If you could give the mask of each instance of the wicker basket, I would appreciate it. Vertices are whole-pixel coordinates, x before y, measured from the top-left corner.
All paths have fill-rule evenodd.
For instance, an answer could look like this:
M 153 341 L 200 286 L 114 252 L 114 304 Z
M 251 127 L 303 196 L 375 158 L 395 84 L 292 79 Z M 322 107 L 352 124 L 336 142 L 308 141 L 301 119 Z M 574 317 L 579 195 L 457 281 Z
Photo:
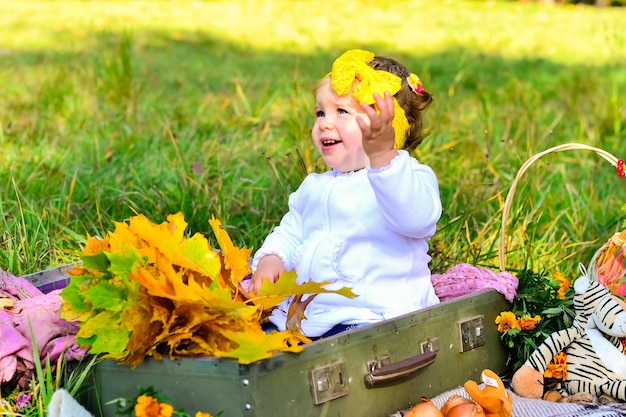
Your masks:
M 587 270 L 588 276 L 602 283 L 614 293 L 623 297 L 626 296 L 626 230 L 611 237 L 594 255 Z M 514 180 L 511 185 L 503 206 L 501 227 L 498 250 L 500 271 L 506 271 L 507 242 L 506 231 L 507 220 L 515 192 L 520 179 L 532 164 L 544 156 L 548 154 L 572 150 L 582 150 L 593 151 L 615 167 L 620 177 L 624 177 L 624 161 L 604 150 L 594 147 L 577 143 L 567 143 L 550 148 L 531 157 L 521 166 Z

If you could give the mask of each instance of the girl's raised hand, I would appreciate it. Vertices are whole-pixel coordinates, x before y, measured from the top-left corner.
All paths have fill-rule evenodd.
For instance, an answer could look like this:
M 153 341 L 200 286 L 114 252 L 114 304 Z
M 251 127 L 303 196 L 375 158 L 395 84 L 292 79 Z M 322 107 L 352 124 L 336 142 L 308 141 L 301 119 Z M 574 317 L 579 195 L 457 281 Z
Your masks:
M 394 143 L 395 135 L 392 123 L 394 116 L 394 106 L 393 99 L 389 93 L 385 92 L 384 98 L 374 93 L 374 99 L 379 110 L 379 114 L 371 105 L 363 104 L 362 108 L 369 118 L 369 125 L 362 116 L 357 116 L 356 120 L 361 130 L 363 147 L 370 161 L 371 168 L 380 168 L 388 165 L 393 158 L 397 155 L 397 150 L 394 149 Z

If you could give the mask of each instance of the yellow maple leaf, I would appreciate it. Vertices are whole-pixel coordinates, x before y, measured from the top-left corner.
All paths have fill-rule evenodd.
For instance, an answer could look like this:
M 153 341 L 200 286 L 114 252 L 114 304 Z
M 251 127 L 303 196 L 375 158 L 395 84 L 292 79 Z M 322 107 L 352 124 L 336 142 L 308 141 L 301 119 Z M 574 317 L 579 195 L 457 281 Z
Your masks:
M 94 255 L 102 251 L 109 251 L 109 239 L 105 237 L 105 238 L 101 239 L 96 237 L 89 236 L 87 240 L 83 253 L 86 255 Z
M 335 290 L 330 290 L 323 287 L 332 283 L 328 281 L 318 282 L 309 281 L 299 284 L 297 282 L 297 274 L 293 271 L 287 271 L 280 275 L 279 279 L 273 283 L 269 280 L 263 280 L 258 297 L 252 298 L 250 300 L 262 306 L 266 310 L 270 309 L 281 303 L 288 297 L 294 295 L 299 295 L 323 293 L 335 293 L 349 298 L 353 298 L 357 296 L 350 288 L 345 287 Z
M 110 246 L 109 251 L 113 253 L 121 253 L 129 247 L 140 249 L 146 246 L 140 242 L 136 235 L 131 232 L 127 224 L 122 222 L 115 222 L 115 229 L 113 233 L 108 233 L 107 238 Z
M 151 296 L 167 298 L 177 303 L 194 303 L 209 306 L 227 311 L 237 311 L 242 316 L 250 317 L 256 314 L 257 309 L 255 306 L 247 305 L 232 299 L 229 291 L 218 288 L 208 288 L 197 283 L 193 278 L 189 278 L 186 284 L 181 278 L 171 265 L 165 261 L 161 262 L 157 262 L 158 268 L 153 269 L 154 275 L 144 267 L 138 267 L 136 273 L 130 273 L 129 277 L 144 287 Z
M 203 275 L 219 281 L 221 266 L 221 262 L 218 254 L 212 250 L 208 241 L 203 235 L 197 233 L 179 244 L 180 254 L 184 257 L 186 264 L 190 263 L 199 267 L 197 268 L 188 268 L 191 270 L 199 273 Z M 173 259 L 171 263 L 178 264 L 177 259 Z M 184 267 L 186 265 L 180 265 Z
M 236 332 L 225 330 L 221 331 L 223 335 L 237 344 L 235 349 L 228 351 L 216 351 L 215 355 L 219 357 L 232 358 L 237 358 L 241 364 L 247 364 L 273 356 L 277 352 L 299 352 L 303 350 L 304 345 L 299 343 L 289 343 L 294 340 L 299 340 L 299 338 L 290 332 L 281 332 L 273 331 L 269 333 L 265 333 L 260 326 L 257 328 L 250 327 L 244 332 Z
M 325 293 L 334 293 L 342 295 L 349 298 L 353 298 L 357 296 L 350 288 L 345 287 L 335 290 L 325 288 L 326 285 L 333 284 L 329 281 L 317 282 L 309 281 L 298 284 L 297 281 L 297 275 L 295 271 L 285 271 L 275 283 L 265 279 L 260 289 L 260 295 L 289 295 Z
M 241 248 L 236 248 L 226 230 L 222 228 L 222 224 L 221 221 L 212 217 L 209 221 L 225 261 L 225 267 L 231 271 L 230 275 L 230 279 L 236 289 L 236 284 L 238 283 L 251 272 L 249 264 L 251 249 Z
M 162 323 L 155 319 L 158 315 L 157 311 L 163 314 L 163 310 L 160 306 L 158 300 L 151 300 L 146 293 L 142 291 L 135 306 L 126 312 L 124 316 L 125 320 L 133 330 L 130 336 L 127 347 L 127 356 L 119 362 L 130 365 L 133 368 L 142 362 L 152 347 L 155 334 L 162 333 Z
M 157 225 L 151 222 L 143 215 L 132 217 L 129 222 L 129 230 L 141 239 L 170 259 L 173 264 L 205 274 L 215 279 L 219 274 L 221 267 L 217 254 L 211 250 L 207 240 L 201 234 L 196 234 L 189 239 L 184 239 L 184 232 L 187 226 L 182 213 L 167 216 L 167 221 Z

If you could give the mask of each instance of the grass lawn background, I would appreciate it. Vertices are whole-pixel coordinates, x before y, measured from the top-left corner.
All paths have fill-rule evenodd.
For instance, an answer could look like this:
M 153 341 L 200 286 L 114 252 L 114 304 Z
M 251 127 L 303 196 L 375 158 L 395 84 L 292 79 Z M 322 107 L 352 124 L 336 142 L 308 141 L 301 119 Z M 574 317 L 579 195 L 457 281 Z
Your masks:
M 502 204 L 518 168 L 532 155 L 564 142 L 581 142 L 626 158 L 626 9 L 582 6 L 552 6 L 504 1 L 312 2 L 137 2 L 3 1 L 0 30 L 0 268 L 19 275 L 78 260 L 85 235 L 102 235 L 128 217 L 141 212 L 159 224 L 167 214 L 184 211 L 190 230 L 212 238 L 207 220 L 214 215 L 223 221 L 237 245 L 256 248 L 286 210 L 287 198 L 307 172 L 325 170 L 310 141 L 313 112 L 311 91 L 317 80 L 328 72 L 333 60 L 346 49 L 361 48 L 399 59 L 423 79 L 424 86 L 436 96 L 425 121 L 430 133 L 415 155 L 438 173 L 445 213 L 432 243 L 433 271 L 440 272 L 457 263 L 468 262 L 497 269 L 497 250 Z M 522 179 L 507 226 L 508 267 L 563 272 L 574 278 L 579 262 L 588 263 L 596 248 L 622 226 L 626 180 L 619 179 L 611 166 L 592 152 L 570 151 L 541 158 Z

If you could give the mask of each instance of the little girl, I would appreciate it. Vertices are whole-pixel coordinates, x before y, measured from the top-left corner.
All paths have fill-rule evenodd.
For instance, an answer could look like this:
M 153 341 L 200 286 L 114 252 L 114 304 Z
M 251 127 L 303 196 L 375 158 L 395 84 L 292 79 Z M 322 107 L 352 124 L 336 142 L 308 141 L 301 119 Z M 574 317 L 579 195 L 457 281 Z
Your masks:
M 256 253 L 252 262 L 252 287 L 257 293 L 263 279 L 274 281 L 286 270 L 296 270 L 299 283 L 311 280 L 317 282 L 330 281 L 329 290 L 348 286 L 359 296 L 351 299 L 335 294 L 318 294 L 307 307 L 305 320 L 301 323 L 304 334 L 310 337 L 323 336 L 337 325 L 341 328 L 389 319 L 439 302 L 432 285 L 429 267 L 428 242 L 442 213 L 437 179 L 431 168 L 419 162 L 409 154 L 423 141 L 422 113 L 432 101 L 432 96 L 424 90 L 418 77 L 394 60 L 360 50 L 349 50 L 336 60 L 330 73 L 319 82 L 316 90 L 315 121 L 312 131 L 313 143 L 331 170 L 321 174 L 309 174 L 289 199 L 289 210 Z M 275 310 L 269 320 L 281 330 L 285 329 L 287 303 Z

